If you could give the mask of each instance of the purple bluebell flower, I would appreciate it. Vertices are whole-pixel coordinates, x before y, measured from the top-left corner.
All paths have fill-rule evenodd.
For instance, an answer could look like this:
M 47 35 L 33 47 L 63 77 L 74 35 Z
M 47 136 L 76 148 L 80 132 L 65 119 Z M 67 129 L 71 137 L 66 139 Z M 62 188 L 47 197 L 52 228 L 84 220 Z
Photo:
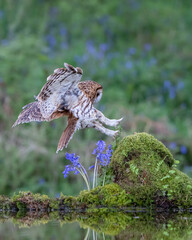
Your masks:
M 133 63 L 131 61 L 127 61 L 125 64 L 125 66 L 127 69 L 131 69 L 133 67 Z
M 96 145 L 97 145 L 97 148 L 95 148 L 92 154 L 94 154 L 94 156 L 97 152 L 100 153 L 101 153 L 105 150 L 106 144 L 103 140 L 99 140 Z
M 175 87 L 171 86 L 173 87 L 170 87 L 169 93 L 169 97 L 170 99 L 174 99 L 176 95 Z
M 175 150 L 177 146 L 178 145 L 174 142 L 170 142 L 169 147 L 171 150 Z
M 90 170 L 94 168 L 94 165 L 93 165 L 89 167 L 89 171 Z
M 1 42 L 1 43 L 3 46 L 7 46 L 9 43 L 10 42 L 6 39 L 2 39 Z
M 101 43 L 99 46 L 100 51 L 103 52 L 107 51 L 109 49 L 109 45 L 106 43 Z
M 41 185 L 44 185 L 46 181 L 45 180 L 44 178 L 40 178 L 38 182 L 40 186 Z
M 67 165 L 65 166 L 65 170 L 63 171 L 64 177 L 65 179 L 68 176 L 69 172 L 73 171 L 75 175 L 76 173 L 76 175 L 80 172 L 76 169 L 79 168 L 81 168 L 81 164 L 79 162 L 79 158 L 81 157 L 77 156 L 76 158 L 75 153 L 70 154 L 66 152 L 66 159 L 71 161 L 72 165 Z
M 73 171 L 76 176 L 79 172 L 74 166 L 70 165 L 66 165 L 65 168 L 64 172 L 63 170 L 64 178 L 66 178 L 68 176 L 69 172 Z
M 70 160 L 74 167 L 81 167 L 80 162 L 79 164 L 79 159 L 80 157 L 79 156 L 75 157 L 75 153 L 70 154 L 66 152 L 65 156 L 66 154 L 66 159 L 69 160 Z
M 182 145 L 180 147 L 180 151 L 183 155 L 187 154 L 187 150 L 186 146 Z
M 128 52 L 130 55 L 134 55 L 136 52 L 136 48 L 132 47 L 130 47 L 128 51 Z
M 53 49 L 55 48 L 56 44 L 56 39 L 54 35 L 52 34 L 48 34 L 46 37 L 46 39 L 48 43 L 50 48 Z
M 148 66 L 152 66 L 156 65 L 157 61 L 157 59 L 153 57 L 154 58 L 150 58 L 150 60 L 148 62 Z
M 84 179 L 86 183 L 88 191 L 89 189 L 90 191 L 90 187 L 89 180 L 87 172 L 83 166 L 79 163 L 79 158 L 80 158 L 79 156 L 75 156 L 75 153 L 70 154 L 66 152 L 66 154 L 65 155 L 67 160 L 71 161 L 72 165 L 67 165 L 65 166 L 65 170 L 63 171 L 64 177 L 65 179 L 68 176 L 69 172 L 73 171 L 76 176 L 79 172 L 81 175 Z
M 57 7 L 51 7 L 50 10 L 50 14 L 53 18 L 54 17 L 57 15 L 59 11 Z
M 169 80 L 165 80 L 164 83 L 164 87 L 165 89 L 169 89 L 171 86 L 171 82 Z
M 152 46 L 150 43 L 146 43 L 144 46 L 144 50 L 147 52 L 151 50 Z
M 183 81 L 179 81 L 176 87 L 178 91 L 179 90 L 180 90 L 184 88 L 184 82 Z
M 66 28 L 62 26 L 61 28 L 60 26 L 60 34 L 61 36 L 65 36 L 67 33 L 67 29 Z
M 95 56 L 93 55 L 97 54 L 96 50 L 94 46 L 94 44 L 92 40 L 88 40 L 86 43 L 86 47 L 88 52 L 92 55 Z
M 68 44 L 66 42 L 62 41 L 60 45 L 62 49 L 68 49 Z
M 98 161 L 98 163 L 102 166 L 107 166 L 110 162 L 110 161 L 112 154 L 113 150 L 112 149 L 112 145 L 108 145 L 108 150 L 107 148 L 106 153 L 102 153 L 104 152 L 106 147 L 106 143 L 102 140 L 99 140 L 96 145 L 97 145 L 97 148 L 95 148 L 92 154 L 95 155 L 96 155 L 96 157 Z M 94 168 L 94 166 L 91 166 L 90 169 Z

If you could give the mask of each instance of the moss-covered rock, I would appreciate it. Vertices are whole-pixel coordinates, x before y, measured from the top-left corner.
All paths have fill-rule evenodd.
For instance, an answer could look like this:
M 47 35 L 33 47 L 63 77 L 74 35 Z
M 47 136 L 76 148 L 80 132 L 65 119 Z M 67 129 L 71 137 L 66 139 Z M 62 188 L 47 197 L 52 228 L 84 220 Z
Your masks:
M 176 169 L 174 165 L 175 161 L 169 150 L 160 142 L 152 136 L 146 133 L 139 133 L 125 137 L 119 144 L 112 157 L 111 164 L 112 173 L 114 176 L 114 182 L 123 188 L 131 198 L 133 198 L 136 204 L 148 206 L 156 203 L 156 205 L 161 206 L 162 202 L 164 203 L 163 208 L 167 203 L 167 207 L 176 206 L 192 206 L 192 179 L 180 171 Z

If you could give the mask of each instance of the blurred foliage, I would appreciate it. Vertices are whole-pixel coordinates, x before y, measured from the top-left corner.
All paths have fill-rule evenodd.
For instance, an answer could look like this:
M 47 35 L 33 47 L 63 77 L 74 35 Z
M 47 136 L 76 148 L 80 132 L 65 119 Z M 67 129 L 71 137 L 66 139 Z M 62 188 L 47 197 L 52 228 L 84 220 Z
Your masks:
M 192 87 L 191 40 L 192 31 L 191 27 L 192 21 L 191 10 L 192 4 L 190 0 L 160 1 L 119 0 L 106 1 L 94 0 L 90 1 L 32 0 L 0 0 L 0 7 L 0 167 L 0 194 L 10 194 L 14 191 L 23 190 L 46 193 L 52 195 L 57 195 L 62 191 L 66 194 L 76 194 L 84 187 L 82 182 L 72 178 L 64 181 L 62 172 L 66 163 L 64 156 L 65 150 L 59 154 L 55 154 L 57 143 L 67 121 L 62 119 L 47 123 L 30 123 L 10 129 L 21 110 L 21 107 L 34 100 L 33 96 L 38 94 L 48 75 L 52 73 L 55 68 L 62 67 L 64 61 L 84 69 L 84 79 L 92 79 L 102 84 L 104 88 L 103 98 L 97 107 L 108 117 L 117 118 L 124 116 L 122 136 L 138 131 L 145 131 L 153 134 L 170 148 L 175 157 L 181 161 L 180 167 L 186 169 L 190 173 L 190 168 L 192 152 L 191 148 L 192 134 L 191 126 L 192 122 L 192 98 L 191 91 Z M 113 141 L 95 130 L 85 129 L 75 134 L 66 151 L 71 152 L 76 152 L 87 167 L 91 165 L 90 161 L 94 160 L 91 154 L 97 141 L 102 138 L 109 142 Z

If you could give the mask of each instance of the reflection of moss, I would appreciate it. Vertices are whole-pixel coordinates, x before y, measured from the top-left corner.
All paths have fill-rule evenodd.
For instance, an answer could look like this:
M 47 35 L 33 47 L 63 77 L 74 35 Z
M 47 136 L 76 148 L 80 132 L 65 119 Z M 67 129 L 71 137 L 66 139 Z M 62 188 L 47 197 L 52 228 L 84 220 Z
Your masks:
M 19 218 L 12 215 L 5 215 L 0 213 L 0 221 L 4 222 L 8 219 L 12 218 L 13 223 L 21 227 L 25 227 L 36 226 L 41 224 L 45 224 L 53 220 L 58 220 L 62 226 L 64 223 L 79 222 L 80 226 L 84 228 L 89 228 L 94 230 L 98 232 L 102 232 L 108 235 L 115 235 L 115 239 L 122 239 L 120 240 L 129 239 L 149 239 L 153 240 L 157 239 L 178 240 L 191 239 L 192 225 L 192 220 L 190 214 L 160 214 L 155 215 L 149 212 L 143 213 L 138 213 L 109 212 L 105 213 L 98 210 L 97 212 L 85 214 L 86 213 L 76 212 L 68 214 L 57 211 L 46 213 L 42 212 L 38 214 L 34 212 L 27 212 L 25 216 Z
M 86 218 L 81 216 L 77 218 L 78 222 L 79 222 L 81 227 L 85 228 L 89 228 L 88 227 L 98 232 L 104 232 L 105 234 L 112 235 L 116 235 L 122 231 L 127 227 L 127 225 L 132 218 L 132 217 L 126 214 L 122 214 L 121 212 L 111 213 L 103 213 L 99 211 L 96 213 L 90 213 L 86 215 Z
M 162 217 L 163 221 L 162 221 L 156 217 L 151 218 L 150 220 L 146 219 L 147 215 L 139 216 L 139 219 L 132 219 L 127 225 L 126 229 L 120 233 L 116 236 L 115 240 L 122 240 L 131 239 L 135 240 L 140 239 L 148 239 L 153 240 L 160 239 L 173 240 L 171 239 L 178 240 L 182 240 L 191 239 L 192 233 L 191 235 L 192 229 L 192 223 L 190 215 L 185 214 L 187 215 L 183 216 L 179 215 L 174 215 L 171 217 L 168 215 L 163 216 L 159 216 Z

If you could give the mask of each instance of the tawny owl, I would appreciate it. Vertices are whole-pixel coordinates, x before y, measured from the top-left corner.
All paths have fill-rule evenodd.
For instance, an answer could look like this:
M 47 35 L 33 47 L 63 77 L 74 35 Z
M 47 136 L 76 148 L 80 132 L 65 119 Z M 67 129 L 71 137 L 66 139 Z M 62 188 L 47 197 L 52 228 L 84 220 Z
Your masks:
M 61 68 L 55 69 L 53 74 L 47 77 L 47 81 L 36 98 L 36 101 L 29 104 L 23 107 L 23 111 L 19 115 L 17 120 L 14 124 L 13 127 L 19 124 L 34 121 L 50 121 L 58 118 L 64 116 L 68 116 L 68 124 L 66 128 L 62 134 L 58 144 L 57 152 L 67 146 L 74 133 L 78 129 L 89 128 L 94 128 L 105 134 L 113 137 L 117 135 L 119 131 L 114 131 L 103 127 L 101 123 L 103 123 L 107 125 L 116 127 L 122 119 L 117 120 L 115 119 L 108 119 L 99 111 L 92 105 L 97 102 L 101 99 L 103 90 L 102 86 L 96 82 L 90 81 L 80 82 L 83 72 L 81 68 L 77 67 L 76 68 L 66 63 L 64 63 L 65 68 Z

